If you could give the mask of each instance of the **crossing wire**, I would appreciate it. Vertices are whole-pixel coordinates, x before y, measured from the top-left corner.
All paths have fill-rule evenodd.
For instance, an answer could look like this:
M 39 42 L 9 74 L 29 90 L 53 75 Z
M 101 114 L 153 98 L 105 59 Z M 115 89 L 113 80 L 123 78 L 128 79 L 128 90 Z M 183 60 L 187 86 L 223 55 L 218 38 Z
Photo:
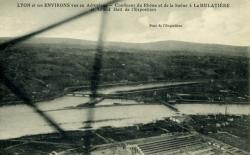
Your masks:
M 1 75 L 0 79 L 3 84 L 14 94 L 27 105 L 34 109 L 34 111 L 40 115 L 47 123 L 63 136 L 63 137 L 68 138 L 64 130 L 49 116 L 39 109 L 37 105 L 33 102 L 31 97 L 28 94 L 24 88 L 22 88 L 12 81 L 10 77 L 6 74 L 3 62 L 0 62 L 0 75 Z M 112 0 L 108 2 L 85 11 L 55 23 L 27 34 L 5 42 L 0 45 L 0 50 L 3 55 L 7 50 L 9 48 L 16 46 L 16 45 L 25 41 L 37 35 L 72 21 L 90 14 L 98 10 L 104 10 L 110 5 L 111 5 L 122 0 Z M 93 67 L 92 74 L 90 80 L 90 87 L 91 91 L 90 100 L 92 101 L 97 98 L 97 91 L 100 79 L 100 73 L 102 66 L 103 46 L 103 42 L 105 27 L 106 19 L 106 11 L 103 11 L 102 16 L 96 51 L 95 54 Z M 86 154 L 90 154 L 90 149 L 91 151 L 90 145 L 91 137 L 91 133 L 88 129 L 84 138 Z M 87 121 L 86 128 L 91 128 L 91 123 L 93 119 L 93 108 L 89 108 L 87 116 Z M 89 106 L 94 106 L 93 104 Z
M 105 29 L 107 18 L 107 13 L 105 10 L 102 14 L 101 22 L 99 30 L 100 30 L 99 34 L 98 39 L 95 56 L 94 57 L 94 61 L 91 78 L 90 79 L 91 82 L 90 87 L 91 92 L 90 99 L 90 105 L 91 103 L 93 104 L 89 106 L 95 106 L 95 101 L 98 96 L 97 97 L 97 92 L 100 80 L 100 74 L 102 66 L 103 48 L 103 42 L 105 35 Z M 91 151 L 91 146 L 90 148 L 91 142 L 91 136 L 92 134 L 90 130 L 88 130 L 86 131 L 85 142 L 85 146 L 86 154 L 89 155 Z M 91 123 L 93 119 L 94 115 L 94 108 L 89 108 L 87 115 L 87 122 L 85 128 L 91 128 Z M 102 9 L 106 10 L 107 6 L 103 6 L 105 7 Z

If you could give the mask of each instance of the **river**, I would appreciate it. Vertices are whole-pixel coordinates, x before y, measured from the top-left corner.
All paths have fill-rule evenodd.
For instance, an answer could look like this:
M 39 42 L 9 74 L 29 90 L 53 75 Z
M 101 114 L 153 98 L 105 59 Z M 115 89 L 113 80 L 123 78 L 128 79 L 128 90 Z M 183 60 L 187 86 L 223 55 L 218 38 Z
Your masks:
M 157 104 L 153 105 L 152 104 L 148 105 L 137 103 L 137 101 L 116 99 L 106 99 L 99 103 L 96 108 L 92 109 L 94 111 L 93 128 L 97 128 L 105 126 L 112 126 L 116 127 L 127 126 L 140 123 L 147 123 L 168 117 L 179 115 L 164 105 Z M 15 105 L 11 106 L 4 106 L 0 108 L 0 139 L 14 138 L 26 135 L 30 135 L 53 132 L 53 129 L 38 115 L 29 107 L 25 105 Z M 65 96 L 49 101 L 37 103 L 40 109 L 42 110 L 50 116 L 65 130 L 83 130 L 85 123 L 87 114 L 89 109 L 88 108 L 72 109 L 63 109 L 65 108 L 78 105 L 86 102 L 90 99 L 86 97 Z M 227 105 L 205 104 L 199 103 L 201 104 L 179 104 L 174 106 L 179 109 L 180 113 L 189 114 L 213 114 L 224 113 L 237 115 L 244 114 L 250 115 L 250 105 Z M 104 105 L 112 105 L 113 103 L 130 104 L 134 105 L 122 106 L 109 106 L 105 107 Z

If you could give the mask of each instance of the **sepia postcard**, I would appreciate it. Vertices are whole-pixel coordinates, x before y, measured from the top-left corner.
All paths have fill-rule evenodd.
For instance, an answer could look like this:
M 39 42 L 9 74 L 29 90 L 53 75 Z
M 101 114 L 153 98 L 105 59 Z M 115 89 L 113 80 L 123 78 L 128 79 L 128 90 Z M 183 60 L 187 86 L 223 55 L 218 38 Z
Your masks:
M 250 19 L 250 0 L 244 0 L 0 0 L 0 155 L 250 155 Z

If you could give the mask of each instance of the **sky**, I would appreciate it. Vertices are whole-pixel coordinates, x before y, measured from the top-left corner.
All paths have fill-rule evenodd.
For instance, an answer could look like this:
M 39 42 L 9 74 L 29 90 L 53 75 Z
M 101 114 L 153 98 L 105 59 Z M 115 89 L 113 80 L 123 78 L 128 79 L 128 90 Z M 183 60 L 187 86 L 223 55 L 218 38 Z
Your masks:
M 126 42 L 147 42 L 167 40 L 172 40 L 193 42 L 225 44 L 231 45 L 250 46 L 250 0 L 163 0 L 125 0 L 120 3 L 134 4 L 141 3 L 167 4 L 172 3 L 172 4 L 207 3 L 218 3 L 216 2 L 230 3 L 230 8 L 157 8 L 157 11 L 149 12 L 116 12 L 112 11 L 107 14 L 107 21 L 105 29 L 105 40 L 109 41 Z M 16 37 L 44 27 L 47 25 L 51 24 L 86 10 L 87 8 L 29 8 L 23 8 L 17 7 L 17 2 L 22 3 L 30 2 L 37 4 L 39 3 L 44 4 L 45 2 L 54 3 L 74 3 L 78 4 L 97 3 L 102 3 L 107 0 L 21 0 L 0 0 L 0 37 Z M 38 37 L 74 38 L 76 39 L 93 40 L 97 40 L 100 26 L 101 12 L 95 12 L 90 15 L 82 17 L 74 21 L 39 35 Z M 177 24 L 182 25 L 182 27 L 176 28 L 158 28 L 150 27 L 149 24 Z

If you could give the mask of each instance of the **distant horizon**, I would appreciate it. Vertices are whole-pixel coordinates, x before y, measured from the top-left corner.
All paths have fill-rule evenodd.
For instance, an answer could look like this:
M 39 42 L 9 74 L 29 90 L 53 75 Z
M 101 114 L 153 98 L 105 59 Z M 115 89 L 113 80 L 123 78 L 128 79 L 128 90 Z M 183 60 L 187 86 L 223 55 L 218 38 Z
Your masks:
M 145 44 L 150 43 L 167 42 L 175 42 L 190 43 L 199 44 L 214 45 L 218 45 L 231 46 L 246 47 L 250 47 L 250 45 L 245 45 L 229 44 L 222 43 L 210 42 L 199 42 L 193 41 L 177 40 L 158 40 L 152 41 L 136 42 L 132 42 L 120 41 L 106 40 L 102 42 L 111 43 L 117 43 L 134 44 Z M 62 37 L 58 37 L 44 36 L 40 36 L 38 37 L 34 37 L 25 41 L 32 40 L 33 38 L 38 39 L 40 38 L 45 39 L 64 39 L 75 40 L 88 41 L 93 42 L 97 42 L 97 40 L 86 39 L 78 38 Z M 0 38 L 18 38 L 19 36 L 18 37 L 14 36 L 1 36 Z

